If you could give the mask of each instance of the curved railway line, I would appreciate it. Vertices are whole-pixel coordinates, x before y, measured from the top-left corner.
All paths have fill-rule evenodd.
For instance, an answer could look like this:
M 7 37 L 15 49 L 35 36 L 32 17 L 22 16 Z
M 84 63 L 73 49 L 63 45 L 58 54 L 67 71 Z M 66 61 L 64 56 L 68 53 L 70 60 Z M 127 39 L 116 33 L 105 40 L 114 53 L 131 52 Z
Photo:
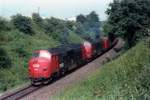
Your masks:
M 45 86 L 41 86 L 43 85 L 37 87 L 30 85 L 27 86 L 23 88 L 10 93 L 5 94 L 0 97 L 0 100 L 17 100 L 22 98 L 30 94 L 31 93 L 32 93 L 42 88 L 43 87 Z M 120 51 L 123 46 L 123 44 L 124 44 L 122 39 L 119 38 L 118 41 L 109 51 L 112 50 L 114 50 L 116 53 Z M 50 84 L 48 85 L 50 85 L 56 81 L 59 80 L 59 79 L 55 80 L 52 80 L 54 81 Z M 110 58 L 106 57 L 105 60 L 108 60 L 113 58 Z M 65 76 L 72 72 L 72 71 L 68 73 L 65 75 Z M 108 52 L 104 53 L 107 54 L 107 53 Z

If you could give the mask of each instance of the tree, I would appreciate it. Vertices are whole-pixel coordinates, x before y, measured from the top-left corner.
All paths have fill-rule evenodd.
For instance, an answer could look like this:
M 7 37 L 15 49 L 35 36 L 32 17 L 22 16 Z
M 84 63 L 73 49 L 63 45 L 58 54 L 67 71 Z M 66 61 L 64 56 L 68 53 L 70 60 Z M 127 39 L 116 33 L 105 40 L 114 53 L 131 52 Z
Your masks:
M 109 16 L 108 21 L 109 26 L 111 27 L 109 31 L 109 32 L 113 31 L 116 35 L 121 36 L 126 40 L 129 47 L 132 47 L 136 42 L 136 41 L 142 37 L 146 36 L 148 32 L 147 32 L 150 27 L 150 0 L 114 0 L 114 2 L 110 4 L 110 8 L 108 8 L 106 12 Z
M 73 23 L 70 23 L 66 21 L 65 21 L 55 18 L 51 17 L 53 18 L 47 19 L 45 19 L 45 27 L 46 33 L 50 36 L 51 36 L 55 39 L 59 41 L 63 44 L 64 44 L 68 43 L 69 29 L 70 28 L 71 29 L 73 25 L 71 24 Z
M 13 15 L 11 21 L 15 27 L 16 28 L 20 31 L 26 34 L 30 34 L 29 35 L 35 34 L 34 33 L 32 29 L 32 23 L 30 18 L 25 16 L 23 16 L 19 14 L 18 14 L 14 16 Z
M 45 23 L 45 28 L 44 26 L 46 33 L 52 33 L 54 29 L 53 27 L 54 27 L 52 23 L 52 20 L 48 18 L 46 18 L 45 21 L 44 25 Z
M 75 25 L 75 22 L 71 21 L 67 21 L 65 22 L 67 29 L 68 27 L 68 29 L 73 31 L 75 29 L 73 29 Z
M 43 20 L 41 16 L 37 13 L 33 13 L 32 15 L 32 19 L 34 22 L 35 23 L 41 27 L 44 27 Z
M 87 16 L 87 20 L 90 22 L 99 22 L 99 18 L 95 11 L 93 11 L 88 15 Z
M 53 17 L 52 18 L 48 19 L 50 18 L 45 19 L 45 29 L 47 33 L 55 33 L 55 32 L 60 30 L 62 27 L 62 23 L 61 25 L 62 21 L 62 20 L 57 19 Z M 60 29 L 59 30 L 59 28 L 60 28 Z
M 3 31 L 7 31 L 11 29 L 9 22 L 5 19 L 1 17 L 0 18 L 0 32 Z
M 77 22 L 84 23 L 87 21 L 86 17 L 83 15 L 81 14 L 76 17 Z

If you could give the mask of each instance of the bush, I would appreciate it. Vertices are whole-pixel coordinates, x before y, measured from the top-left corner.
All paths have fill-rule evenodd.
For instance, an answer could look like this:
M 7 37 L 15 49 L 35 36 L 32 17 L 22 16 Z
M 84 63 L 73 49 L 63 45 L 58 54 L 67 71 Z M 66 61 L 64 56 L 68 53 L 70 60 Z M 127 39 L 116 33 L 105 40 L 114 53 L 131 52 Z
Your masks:
M 42 17 L 37 13 L 33 13 L 32 15 L 32 19 L 34 23 L 36 23 L 39 27 L 44 28 L 44 23 Z
M 0 32 L 3 31 L 7 31 L 11 29 L 11 28 L 8 23 L 10 23 L 8 21 L 1 17 L 0 18 Z
M 32 23 L 30 18 L 28 17 L 23 16 L 19 14 L 18 14 L 14 16 L 13 15 L 11 20 L 12 22 L 15 27 L 16 28 L 20 31 L 26 34 L 33 35 L 31 34 L 35 34 L 34 33 L 32 29 Z
M 29 55 L 27 51 L 25 50 L 25 46 L 21 44 L 17 44 L 19 45 L 15 48 L 16 53 L 18 53 L 19 57 L 27 57 L 25 56 Z
M 0 48 L 0 68 L 6 68 L 11 67 L 11 61 L 9 57 L 4 49 Z

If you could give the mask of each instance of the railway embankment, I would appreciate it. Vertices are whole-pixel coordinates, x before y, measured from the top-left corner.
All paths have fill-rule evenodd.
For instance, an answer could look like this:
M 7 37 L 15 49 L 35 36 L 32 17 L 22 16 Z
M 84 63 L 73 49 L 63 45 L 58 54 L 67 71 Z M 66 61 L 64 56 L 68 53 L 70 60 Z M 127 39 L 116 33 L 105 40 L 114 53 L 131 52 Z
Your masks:
M 97 72 L 87 78 L 88 79 L 83 80 L 77 84 L 66 89 L 62 92 L 58 94 L 53 97 L 53 100 L 61 100 L 89 100 L 125 100 L 129 99 L 136 100 L 138 99 L 143 100 L 149 100 L 150 98 L 150 49 L 150 40 L 144 40 L 131 49 L 115 60 L 113 60 L 109 63 L 105 65 L 101 68 L 97 69 Z

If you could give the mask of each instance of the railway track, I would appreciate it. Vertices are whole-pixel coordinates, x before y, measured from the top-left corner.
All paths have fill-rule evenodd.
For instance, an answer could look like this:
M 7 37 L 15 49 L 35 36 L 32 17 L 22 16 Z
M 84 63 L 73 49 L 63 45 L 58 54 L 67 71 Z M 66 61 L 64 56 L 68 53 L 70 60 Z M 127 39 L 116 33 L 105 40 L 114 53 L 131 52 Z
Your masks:
M 7 94 L 0 97 L 0 100 L 17 100 L 35 91 L 41 88 L 43 86 L 38 87 L 35 87 L 30 85 L 25 87 L 24 88 L 17 91 L 13 93 Z
M 2 95 L 0 98 L 0 100 L 17 100 L 22 98 L 28 95 L 33 92 L 34 92 L 42 88 L 43 86 L 42 85 L 37 87 L 30 85 L 27 86 L 14 92 Z M 119 48 L 123 48 L 121 47 L 123 46 L 118 44 L 122 42 L 122 40 L 118 40 L 118 42 L 109 50 L 113 49 L 117 52 L 121 49 Z M 54 80 L 51 84 L 58 80 L 60 79 L 55 79 L 57 80 Z M 67 74 L 65 76 L 72 72 L 72 71 Z M 97 58 L 96 56 L 95 60 Z M 64 77 L 63 75 L 62 77 Z

